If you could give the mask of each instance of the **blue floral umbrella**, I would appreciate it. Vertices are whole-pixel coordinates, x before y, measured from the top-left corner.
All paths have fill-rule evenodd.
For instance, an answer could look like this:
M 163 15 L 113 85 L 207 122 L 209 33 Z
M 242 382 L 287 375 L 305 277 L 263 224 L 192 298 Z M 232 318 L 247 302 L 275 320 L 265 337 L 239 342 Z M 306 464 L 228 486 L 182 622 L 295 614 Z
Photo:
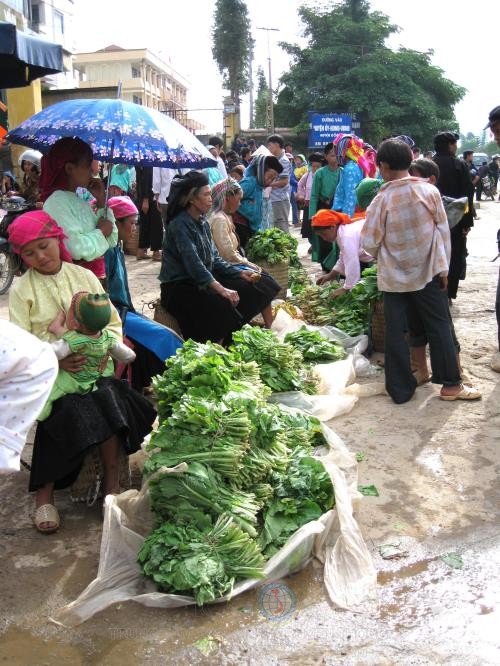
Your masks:
M 198 169 L 217 166 L 217 162 L 203 144 L 191 133 L 178 122 L 166 115 L 152 109 L 118 99 L 78 99 L 61 102 L 45 108 L 8 133 L 5 138 L 10 142 L 33 148 L 46 153 L 57 140 L 63 137 L 78 137 L 91 145 L 95 159 L 114 163 L 172 168 L 193 168 Z

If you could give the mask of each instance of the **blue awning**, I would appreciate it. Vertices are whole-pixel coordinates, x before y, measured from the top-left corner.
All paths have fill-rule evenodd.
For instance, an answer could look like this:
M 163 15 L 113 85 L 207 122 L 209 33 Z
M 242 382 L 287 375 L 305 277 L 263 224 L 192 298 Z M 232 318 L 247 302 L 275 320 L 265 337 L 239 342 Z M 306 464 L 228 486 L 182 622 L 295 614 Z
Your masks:
M 27 34 L 17 30 L 16 25 L 6 22 L 0 21 L 0 88 L 11 88 L 27 86 L 32 81 L 38 78 L 63 71 L 63 55 L 61 46 Z

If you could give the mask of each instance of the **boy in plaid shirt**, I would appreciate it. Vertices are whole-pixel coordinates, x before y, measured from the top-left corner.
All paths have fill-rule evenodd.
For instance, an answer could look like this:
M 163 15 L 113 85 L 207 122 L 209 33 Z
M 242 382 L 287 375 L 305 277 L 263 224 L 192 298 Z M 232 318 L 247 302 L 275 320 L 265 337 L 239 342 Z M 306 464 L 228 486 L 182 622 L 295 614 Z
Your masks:
M 385 328 L 385 362 L 386 388 L 393 401 L 399 404 L 406 402 L 413 396 L 417 383 L 411 369 L 409 348 L 405 338 L 407 327 L 407 313 L 413 309 L 422 321 L 429 343 L 433 383 L 442 384 L 440 398 L 447 401 L 479 399 L 481 395 L 476 389 L 464 386 L 461 382 L 447 309 L 447 281 L 450 253 L 450 236 L 447 218 L 438 190 L 423 179 L 410 177 L 408 172 L 413 156 L 408 144 L 396 139 L 389 139 L 380 145 L 377 155 L 377 165 L 385 183 L 366 211 L 366 220 L 361 236 L 361 245 L 368 253 L 377 258 L 379 290 L 384 294 Z

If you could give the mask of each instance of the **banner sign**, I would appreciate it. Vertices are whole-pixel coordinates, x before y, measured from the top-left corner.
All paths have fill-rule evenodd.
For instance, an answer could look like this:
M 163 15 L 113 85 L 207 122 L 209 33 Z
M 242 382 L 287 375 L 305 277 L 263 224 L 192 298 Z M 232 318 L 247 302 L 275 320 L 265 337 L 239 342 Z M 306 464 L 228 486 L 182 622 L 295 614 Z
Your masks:
M 308 148 L 320 148 L 332 141 L 340 133 L 351 133 L 353 130 L 353 118 L 351 114 L 325 113 L 321 113 L 309 112 L 309 125 Z

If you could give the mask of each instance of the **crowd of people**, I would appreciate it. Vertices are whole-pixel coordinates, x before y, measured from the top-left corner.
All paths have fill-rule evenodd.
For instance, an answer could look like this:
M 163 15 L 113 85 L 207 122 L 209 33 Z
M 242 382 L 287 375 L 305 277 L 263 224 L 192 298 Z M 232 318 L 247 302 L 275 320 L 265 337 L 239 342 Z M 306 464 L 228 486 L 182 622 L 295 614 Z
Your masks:
M 353 134 L 340 134 L 320 152 L 295 155 L 280 134 L 271 134 L 263 147 L 237 138 L 225 155 L 220 137 L 210 137 L 208 147 L 217 165 L 206 170 L 177 172 L 170 169 L 116 165 L 104 175 L 89 146 L 78 138 L 59 139 L 45 156 L 26 150 L 21 161 L 24 195 L 32 207 L 12 221 L 8 231 L 11 246 L 28 268 L 14 283 L 9 296 L 10 324 L 1 321 L 2 346 L 16 335 L 13 325 L 23 329 L 15 348 L 20 365 L 7 361 L 13 352 L 0 356 L 0 378 L 9 409 L 8 420 L 0 420 L 2 468 L 15 470 L 28 426 L 38 417 L 29 487 L 36 493 L 35 527 L 44 534 L 57 530 L 60 522 L 53 491 L 73 483 L 89 450 L 99 446 L 104 470 L 104 494 L 119 493 L 118 456 L 135 452 L 154 425 L 155 410 L 145 396 L 153 376 L 160 373 L 164 363 L 187 338 L 230 345 L 232 334 L 261 312 L 265 327 L 273 325 L 271 303 L 282 286 L 246 257 L 245 249 L 252 235 L 273 225 L 286 233 L 300 223 L 302 237 L 309 240 L 311 259 L 324 269 L 318 283 L 344 279 L 333 295 L 340 296 L 356 286 L 364 267 L 377 263 L 379 289 L 383 293 L 386 325 L 385 368 L 387 392 L 397 404 L 410 400 L 419 384 L 429 381 L 441 385 L 440 398 L 446 401 L 479 399 L 481 394 L 463 377 L 458 342 L 449 308 L 466 273 L 467 236 L 474 223 L 474 173 L 469 160 L 456 159 L 457 134 L 442 131 L 435 136 L 433 153 L 422 156 L 410 137 L 403 135 L 387 138 L 375 149 Z M 159 261 L 160 303 L 178 321 L 183 337 L 134 311 L 122 247 L 140 223 L 137 259 Z M 500 146 L 500 110 L 499 106 L 490 113 L 488 125 Z M 457 222 L 451 225 L 444 204 L 458 200 L 464 206 Z M 495 311 L 500 321 L 500 284 Z M 500 354 L 491 366 L 500 373 Z M 427 366 L 426 345 L 429 349 L 432 375 Z M 109 200 L 102 176 L 109 178 Z

